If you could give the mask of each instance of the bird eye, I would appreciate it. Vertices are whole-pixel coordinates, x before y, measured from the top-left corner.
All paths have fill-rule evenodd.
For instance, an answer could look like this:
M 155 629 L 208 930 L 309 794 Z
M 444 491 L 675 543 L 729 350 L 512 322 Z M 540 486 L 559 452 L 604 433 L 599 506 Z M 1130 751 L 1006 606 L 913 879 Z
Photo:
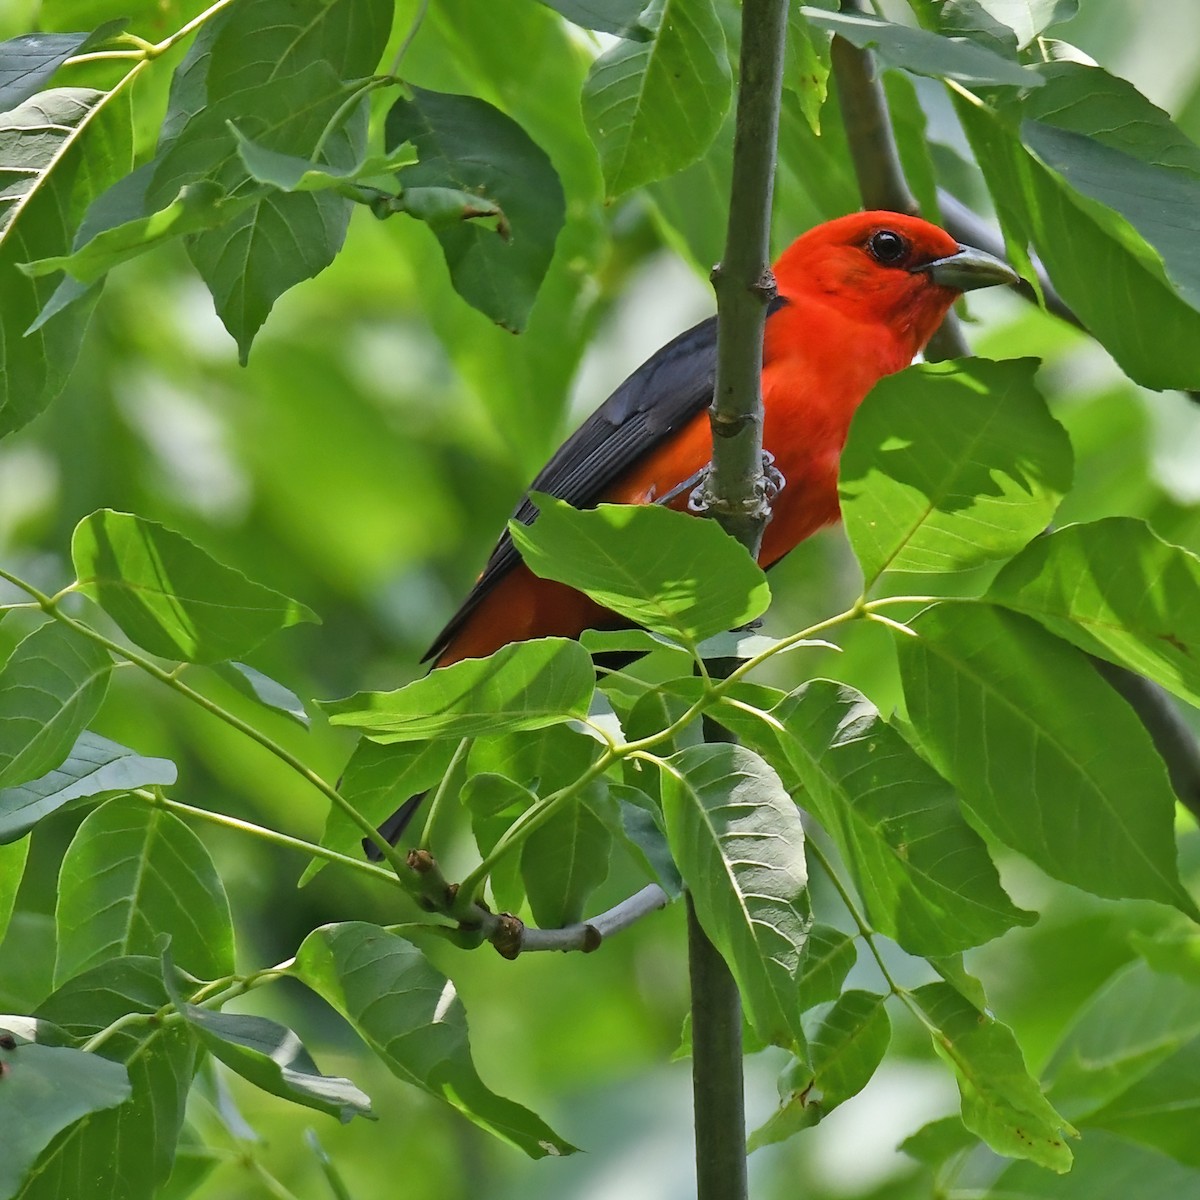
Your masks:
M 868 241 L 867 246 L 868 251 L 876 261 L 884 265 L 892 265 L 898 263 L 906 254 L 909 248 L 907 240 L 899 234 L 890 230 L 880 230 L 872 235 Z

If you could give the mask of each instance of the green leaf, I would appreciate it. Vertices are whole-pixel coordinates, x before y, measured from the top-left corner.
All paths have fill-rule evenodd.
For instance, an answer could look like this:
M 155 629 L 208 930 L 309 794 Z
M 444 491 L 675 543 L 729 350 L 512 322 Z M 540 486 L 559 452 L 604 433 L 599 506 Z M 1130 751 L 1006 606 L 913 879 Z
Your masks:
M 949 984 L 938 982 L 922 986 L 910 993 L 931 1025 L 935 1049 L 953 1064 L 958 1080 L 964 1125 L 998 1153 L 1011 1157 L 1026 1158 L 1061 1174 L 1071 1169 L 1072 1155 L 1063 1138 L 1076 1135 L 1070 1125 L 1055 1111 L 1026 1069 L 1022 1053 L 1010 1029 L 973 1005 Z
M 525 890 L 535 920 L 542 928 L 559 928 L 582 920 L 587 901 L 595 890 L 603 884 L 608 874 L 613 838 L 607 827 L 589 805 L 585 797 L 568 804 L 535 830 L 521 846 L 521 868 Z
M 847 975 L 856 962 L 857 952 L 853 936 L 831 926 L 817 923 L 812 926 L 807 940 L 802 971 L 799 980 L 799 997 L 802 1010 L 837 1000 Z
M 28 279 L 17 270 L 16 264 L 69 252 L 74 230 L 91 200 L 130 169 L 130 113 L 126 91 L 123 103 L 112 103 L 117 93 L 67 87 L 39 93 L 11 112 L 0 115 L 0 284 L 5 299 L 0 309 L 0 436 L 26 424 L 59 393 L 71 371 L 98 291 L 94 290 L 72 309 L 24 336 L 55 290 L 49 281 Z
M 1200 590 L 1200 559 L 1187 551 L 1163 541 L 1141 521 L 1113 516 L 1093 523 L 1069 526 L 1034 542 L 1001 571 L 989 590 L 987 598 L 1037 620 L 1050 631 L 1085 650 L 1152 679 L 1193 705 L 1200 705 L 1200 612 L 1193 601 Z
M 22 1182 L 43 1149 L 58 1133 L 92 1114 L 126 1103 L 132 1092 L 125 1066 L 77 1049 L 28 1043 L 8 1052 L 0 1052 L 3 1063 L 3 1085 L 0 1089 L 0 1120 L 5 1130 L 5 1152 L 0 1158 L 0 1195 L 7 1197 L 17 1195 Z
M 481 855 L 489 854 L 514 820 L 536 803 L 537 798 L 531 790 L 515 780 L 500 774 L 482 772 L 470 776 L 460 794 L 460 800 L 470 815 L 473 835 Z M 489 878 L 493 899 L 498 910 L 515 913 L 520 910 L 525 900 L 525 885 L 521 870 L 521 855 L 513 854 L 498 861 Z
M 974 819 L 1054 877 L 1105 897 L 1144 897 L 1176 906 L 1192 917 L 1197 908 L 1179 883 L 1173 827 L 1175 797 L 1147 732 L 1130 710 L 1078 652 L 1024 617 L 979 604 L 935 606 L 911 624 L 918 636 L 898 638 L 897 648 L 909 714 L 924 748 L 940 773 L 953 782 Z
M 1161 973 L 1175 974 L 1195 985 L 1200 985 L 1200 932 L 1190 927 L 1182 930 L 1173 930 L 1151 937 L 1135 931 L 1130 935 L 1130 944 L 1152 969 Z
M 0 42 L 0 112 L 7 112 L 16 108 L 40 91 L 67 59 L 78 52 L 94 36 L 87 33 L 30 33 Z
M 936 1120 L 925 1125 L 900 1144 L 899 1149 L 925 1165 L 936 1168 L 955 1155 L 978 1144 L 977 1138 L 964 1126 L 960 1117 L 956 1115 Z
M 344 770 L 339 789 L 344 798 L 377 827 L 410 798 L 437 784 L 446 773 L 455 749 L 454 741 L 411 742 L 385 746 L 362 738 L 357 744 Z M 363 837 L 363 831 L 336 806 L 330 805 L 320 845 L 347 854 L 358 854 Z M 298 885 L 304 886 L 328 864 L 324 859 L 313 859 L 302 875 Z
M 1195 1056 L 1193 1048 L 1200 1037 L 1200 1013 L 1195 985 L 1188 980 L 1154 971 L 1144 963 L 1135 962 L 1114 975 L 1082 1008 L 1056 1048 L 1045 1071 L 1049 1094 L 1057 1107 L 1077 1121 L 1090 1123 L 1094 1113 L 1120 1106 L 1122 1095 L 1166 1066 L 1170 1074 L 1172 1061 Z M 1196 1078 L 1193 1073 L 1189 1087 L 1194 1095 Z
M 39 1007 L 38 1016 L 57 1023 L 77 1037 L 89 1037 L 132 1013 L 147 1018 L 113 1032 L 97 1051 L 100 1056 L 125 1064 L 133 1093 L 125 1105 L 86 1117 L 58 1135 L 39 1159 L 35 1170 L 18 1196 L 23 1200 L 64 1200 L 65 1196 L 109 1197 L 122 1200 L 157 1200 L 159 1189 L 170 1174 L 189 1089 L 196 1067 L 197 1040 L 183 1022 L 160 1022 L 151 1018 L 169 1003 L 157 958 L 137 957 L 114 959 L 70 980 Z
M 1016 35 L 1019 47 L 1023 48 L 1048 26 L 1066 21 L 1075 16 L 1079 8 L 1079 0 L 978 0 L 979 5 L 994 18 L 1011 28 Z
M 808 23 L 798 5 L 788 4 L 786 48 L 788 59 L 785 65 L 784 84 L 797 98 L 800 109 L 814 134 L 820 134 L 821 109 L 827 97 L 827 83 L 831 65 L 830 56 L 830 37 L 825 31 L 816 29 Z
M 217 562 L 188 539 L 156 523 L 137 516 L 104 509 L 85 517 L 74 530 L 72 555 L 81 590 L 97 602 L 131 640 L 152 653 L 172 660 L 205 663 L 244 656 L 270 634 L 298 622 L 318 620 L 306 606 L 246 578 L 242 573 Z
M 498 205 L 475 193 L 443 187 L 411 187 L 406 189 L 398 199 L 388 201 L 386 208 L 405 212 L 422 221 L 435 230 L 478 218 L 495 218 L 495 222 L 485 225 L 489 230 L 494 228 L 503 238 L 511 234 L 505 215 Z
M 84 731 L 78 737 L 65 760 L 41 778 L 0 790 L 0 844 L 20 838 L 40 820 L 72 801 L 145 787 L 174 784 L 178 775 L 175 763 L 165 759 L 146 757 L 89 731 Z
M 1158 1198 L 1169 1197 L 1173 1200 L 1200 1200 L 1200 1179 L 1195 1171 L 1157 1152 L 1102 1131 L 1089 1129 L 1076 1150 L 1075 1162 L 1069 1174 L 1062 1178 L 1051 1177 L 1038 1167 L 1027 1163 L 1013 1163 L 995 1181 L 982 1200 L 1130 1200 L 1134 1197 Z
M 546 638 L 506 645 L 487 659 L 471 659 L 431 671 L 427 676 L 393 692 L 358 693 L 343 700 L 319 702 L 334 725 L 349 725 L 363 730 L 374 740 L 385 743 L 539 729 L 586 716 L 595 683 L 590 657 L 576 642 L 561 638 Z
M 714 140 L 729 105 L 731 78 L 723 30 L 711 0 L 652 0 L 639 20 L 651 34 L 646 40 L 617 42 L 595 60 L 583 88 L 582 101 L 585 125 L 598 151 L 609 198 L 675 173 L 699 159 Z
M 389 36 L 393 10 L 390 0 L 331 0 L 312 10 L 273 0 L 245 0 L 227 7 L 203 26 L 175 76 L 148 200 L 159 208 L 186 184 L 212 178 L 231 194 L 243 190 L 248 177 L 227 122 L 234 120 L 244 134 L 269 150 L 348 168 L 361 159 L 367 116 L 361 104 L 347 117 L 342 108 L 362 78 L 374 72 Z M 333 192 L 288 194 L 269 190 L 218 229 L 200 233 L 188 242 L 188 253 L 213 295 L 220 318 L 237 341 L 242 360 L 278 296 L 327 267 L 341 247 L 352 205 Z M 329 130 L 339 113 L 340 126 Z
M 177 1010 L 192 1028 L 208 1051 L 233 1071 L 257 1087 L 275 1096 L 338 1118 L 345 1124 L 357 1115 L 370 1116 L 371 1100 L 350 1079 L 323 1075 L 294 1031 L 266 1018 L 249 1014 L 220 1012 L 185 1002 L 173 980 L 174 969 L 168 953 L 164 956 L 165 978 L 168 993 Z
M 1152 388 L 1200 385 L 1200 366 L 1190 348 L 1200 336 L 1200 259 L 1189 233 L 1189 216 L 1200 198 L 1200 149 L 1189 143 L 1164 114 L 1128 85 L 1097 68 L 1055 62 L 1038 67 L 1046 86 L 994 109 L 958 98 L 955 104 L 996 203 L 1011 254 L 1019 261 L 1025 245 L 1032 242 L 1062 297 L 1132 379 Z
M 955 793 L 856 690 L 828 681 L 817 680 L 803 686 L 770 710 L 769 717 L 783 728 L 775 735 L 766 723 L 743 716 L 732 722 L 742 738 L 773 762 L 786 763 L 804 787 L 803 802 L 837 846 L 853 877 L 873 925 L 914 955 L 943 955 L 985 942 L 1014 926 L 1033 923 L 1036 916 L 1015 907 L 1004 892 L 984 842 L 963 819 Z M 725 721 L 729 710 L 722 706 L 720 720 Z
M 766 1123 L 749 1136 L 748 1150 L 782 1141 L 805 1128 L 812 1127 L 835 1108 L 858 1093 L 868 1083 L 881 1062 L 890 1041 L 891 1028 L 884 1004 L 888 997 L 855 989 L 841 994 L 809 1038 L 809 1062 L 796 1062 L 781 1078 L 782 1106 Z
M 292 973 L 340 1012 L 394 1075 L 455 1107 L 476 1124 L 535 1158 L 572 1153 L 574 1149 L 527 1109 L 493 1093 L 480 1081 L 470 1057 L 465 1012 L 452 983 L 433 967 L 416 946 L 377 927 L 362 923 L 326 925 L 309 935 L 298 950 Z
M 65 854 L 60 873 L 57 905 L 58 953 L 55 976 L 59 983 L 113 957 L 156 953 L 159 936 L 170 933 L 176 958 L 185 969 L 201 978 L 218 978 L 234 971 L 233 931 L 227 898 L 220 878 L 205 847 L 191 830 L 173 815 L 138 799 L 122 798 L 107 801 L 85 819 Z
M 639 24 L 639 18 L 647 0 L 540 0 L 581 28 L 596 30 L 626 38 L 644 38 L 649 36 L 649 31 Z
M 0 844 L 0 945 L 4 940 L 13 912 L 16 896 L 23 879 L 30 842 L 28 838 L 8 844 Z
M 1034 383 L 1037 359 L 1002 361 L 964 359 L 912 367 L 879 382 L 855 415 L 839 469 L 839 492 L 847 533 L 870 587 L 886 571 L 944 572 L 967 568 L 989 559 L 1008 557 L 1043 530 L 1071 482 L 1072 451 L 1066 433 L 1050 415 Z
M 54 620 L 29 633 L 17 646 L 0 671 L 0 789 L 23 784 L 62 764 L 80 733 L 97 712 L 106 692 L 112 660 L 105 650 Z
M 217 663 L 212 666 L 217 674 L 242 694 L 287 717 L 306 729 L 310 726 L 310 719 L 301 699 L 287 687 L 245 663 L 231 661 Z
M 438 222 L 435 228 L 455 289 L 467 302 L 513 333 L 523 330 L 554 252 L 555 241 L 566 217 L 563 187 L 547 155 L 514 120 L 484 101 L 473 97 L 446 94 L 413 87 L 411 100 L 399 99 L 388 113 L 385 129 L 386 146 L 394 147 L 407 142 L 415 145 L 420 161 L 399 174 L 404 189 L 443 188 L 469 193 L 499 206 L 505 216 L 501 230 L 493 231 L 468 220 L 447 224 Z
M 829 13 L 812 7 L 802 7 L 801 12 L 811 24 L 843 37 L 861 49 L 874 48 L 886 62 L 916 74 L 949 80 L 970 86 L 987 85 L 1010 85 L 1023 88 L 1037 87 L 1042 82 L 1036 72 L 1011 61 L 978 43 L 940 36 L 925 30 L 894 24 L 872 15 L 852 12 Z
M 705 933 L 729 965 L 738 985 L 750 1023 L 763 1040 L 786 1047 L 803 1047 L 804 1037 L 796 991 L 803 972 L 805 944 L 810 924 L 803 828 L 797 809 L 770 767 L 749 749 L 731 744 L 706 744 L 685 749 L 663 761 L 661 781 L 662 803 L 668 841 Z
M 390 174 L 417 161 L 415 148 L 404 142 L 387 154 L 363 155 L 358 162 L 348 167 L 339 167 L 270 149 L 246 137 L 232 121 L 228 123 L 236 139 L 238 155 L 251 178 L 286 192 L 310 192 L 334 189 L 346 194 L 347 186 L 379 175 Z
M 617 614 L 648 629 L 693 647 L 706 638 L 747 622 L 764 613 L 771 600 L 765 576 L 746 550 L 714 521 L 704 521 L 655 505 L 606 505 L 580 512 L 564 502 L 535 492 L 539 515 L 532 526 L 510 521 L 510 535 L 528 565 L 537 575 L 570 585 Z
M 184 186 L 169 204 L 158 211 L 102 231 L 72 253 L 20 264 L 20 268 L 26 275 L 36 278 L 63 270 L 82 283 L 91 284 L 102 278 L 114 267 L 174 238 L 196 233 L 220 225 L 247 203 L 245 198 L 230 199 L 220 185 L 210 181 L 202 180 Z
M 682 894 L 683 885 L 666 840 L 660 809 L 651 798 L 637 788 L 622 784 L 609 784 L 609 796 L 616 806 L 601 806 L 599 814 L 651 881 L 656 882 L 673 901 Z

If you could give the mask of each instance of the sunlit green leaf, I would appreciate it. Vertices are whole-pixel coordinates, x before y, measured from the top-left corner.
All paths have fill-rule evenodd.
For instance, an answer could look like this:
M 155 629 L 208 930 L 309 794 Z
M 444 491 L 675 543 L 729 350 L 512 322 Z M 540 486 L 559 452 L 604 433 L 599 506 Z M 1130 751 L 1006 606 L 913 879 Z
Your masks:
M 928 1166 L 937 1167 L 956 1154 L 978 1144 L 977 1139 L 963 1124 L 961 1117 L 954 1115 L 936 1120 L 925 1125 L 899 1145 L 899 1149 Z
M 416 147 L 420 162 L 401 171 L 398 177 L 403 188 L 445 188 L 472 193 L 499 206 L 504 215 L 503 227 L 496 231 L 469 221 L 436 224 L 436 232 L 456 290 L 469 303 L 514 333 L 523 330 L 554 251 L 555 242 L 566 215 L 562 185 L 547 155 L 514 120 L 481 99 L 412 88 L 411 99 L 398 100 L 388 113 L 385 135 L 389 148 L 408 142 Z
M 184 186 L 169 204 L 158 211 L 105 230 L 68 255 L 55 256 L 19 265 L 24 273 L 35 278 L 63 270 L 85 285 L 96 282 L 115 266 L 174 238 L 197 233 L 221 224 L 247 203 L 244 199 L 229 199 L 220 185 L 205 179 Z
M 827 83 L 830 70 L 830 38 L 827 32 L 809 25 L 798 5 L 788 4 L 787 47 L 788 60 L 785 67 L 784 85 L 796 95 L 802 112 L 814 133 L 820 133 L 820 114 L 827 95 Z M 825 6 L 831 9 L 837 7 L 833 0 Z
M 803 971 L 805 942 L 811 922 L 808 898 L 803 826 L 797 809 L 769 765 L 742 746 L 718 743 L 689 747 L 663 761 L 661 782 L 662 803 L 668 841 L 705 933 L 725 959 L 737 981 L 749 1019 L 762 1039 L 781 1046 L 802 1047 L 804 1043 L 796 988 Z
M 145 757 L 89 731 L 84 731 L 78 737 L 65 760 L 40 778 L 0 790 L 0 844 L 21 837 L 41 819 L 74 800 L 157 785 L 168 785 L 176 782 L 177 770 L 174 763 L 166 759 Z
M 67 851 L 60 871 L 56 918 L 58 933 L 56 980 L 60 983 L 107 959 L 156 953 L 158 940 L 165 933 L 171 935 L 175 956 L 183 968 L 202 978 L 218 978 L 234 970 L 232 922 L 224 888 L 211 858 L 197 836 L 175 816 L 141 800 L 121 798 L 108 801 L 85 819 Z
M 639 20 L 652 34 L 643 41 L 622 40 L 606 50 L 594 63 L 584 86 L 582 102 L 585 122 L 599 153 L 608 195 L 613 197 L 686 167 L 705 152 L 720 128 L 729 103 L 730 71 L 722 28 L 711 0 L 652 0 Z
M 12 915 L 17 893 L 23 878 L 30 842 L 28 838 L 6 844 L 0 844 L 0 945 L 4 940 Z
M 471 659 L 429 672 L 427 676 L 393 692 L 360 693 L 342 700 L 321 703 L 333 724 L 355 726 L 373 739 L 384 743 L 453 736 L 458 737 L 543 728 L 586 716 L 595 681 L 590 657 L 576 642 L 561 638 L 546 638 L 508 644 L 487 659 Z
M 973 1005 L 948 984 L 938 982 L 921 986 L 911 993 L 933 1028 L 934 1047 L 954 1065 L 960 1090 L 963 1123 L 1000 1154 L 1028 1159 L 1059 1173 L 1069 1171 L 1073 1157 L 1064 1139 L 1075 1132 L 1047 1101 L 1035 1079 L 1029 1075 L 1019 1046 L 1010 1029 Z
M 394 1075 L 455 1107 L 475 1123 L 535 1158 L 572 1153 L 574 1149 L 527 1109 L 493 1093 L 480 1081 L 470 1057 L 465 1012 L 452 984 L 431 965 L 416 946 L 377 927 L 359 922 L 324 926 L 308 936 L 298 951 L 292 972 L 342 1014 Z
M 273 632 L 316 616 L 304 606 L 215 561 L 188 539 L 154 522 L 130 514 L 102 510 L 82 519 L 72 539 L 72 556 L 82 592 L 92 597 L 136 644 L 164 658 L 205 663 L 243 656 Z
M 1017 36 L 1018 45 L 1023 48 L 1047 27 L 1071 19 L 1079 10 L 1079 0 L 977 0 L 981 7 L 995 18 L 1011 28 Z
M 579 512 L 564 502 L 538 494 L 539 518 L 530 526 L 510 521 L 510 533 L 527 564 L 538 575 L 571 585 L 620 615 L 655 632 L 693 646 L 708 637 L 753 620 L 767 608 L 771 598 L 764 574 L 742 546 L 712 521 L 699 520 L 656 505 L 605 505 Z
M 884 1004 L 887 997 L 859 990 L 843 992 L 808 1037 L 808 1062 L 796 1062 L 781 1078 L 782 1107 L 748 1138 L 749 1151 L 784 1140 L 796 1132 L 815 1125 L 829 1112 L 861 1091 L 879 1066 L 890 1040 L 891 1028 Z
M 1033 381 L 1037 360 L 1025 359 L 1006 362 L 962 359 L 910 368 L 881 381 L 856 413 L 840 466 L 839 491 L 847 532 L 870 587 L 885 570 L 948 572 L 1012 554 L 1044 528 L 1070 483 L 1072 456 L 1066 433 L 1050 415 Z
M 1200 558 L 1160 539 L 1144 523 L 1130 518 L 1110 517 L 1093 523 L 1069 526 L 1034 542 L 1004 568 L 989 590 L 990 599 L 1034 618 L 1053 633 L 1090 652 L 1149 677 L 1191 703 L 1200 706 L 1200 611 L 1194 601 L 1200 593 Z
M 1141 722 L 1077 651 L 1018 614 L 977 604 L 936 606 L 911 623 L 918 637 L 898 637 L 897 645 L 909 715 L 937 770 L 953 782 L 972 816 L 998 838 L 1023 853 L 1051 875 L 1105 897 L 1150 897 L 1196 915 L 1195 905 L 1179 883 L 1173 825 L 1175 799 L 1163 767 Z

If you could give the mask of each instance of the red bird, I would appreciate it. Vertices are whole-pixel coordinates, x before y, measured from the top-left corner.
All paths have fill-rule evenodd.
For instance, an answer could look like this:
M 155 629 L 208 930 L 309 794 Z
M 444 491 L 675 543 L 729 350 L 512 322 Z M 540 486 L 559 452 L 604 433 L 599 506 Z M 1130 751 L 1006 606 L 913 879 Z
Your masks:
M 782 477 L 758 559 L 767 568 L 820 528 L 839 519 L 836 469 L 854 411 L 880 377 L 905 367 L 924 346 L 958 296 L 969 289 L 1016 282 L 1018 276 L 997 257 L 957 243 L 947 232 L 916 217 L 872 210 L 828 221 L 797 238 L 774 265 L 777 293 L 769 308 L 763 345 L 764 446 Z M 685 508 L 693 479 L 709 462 L 712 448 L 708 412 L 713 397 L 716 360 L 716 318 L 710 318 L 675 338 L 626 379 L 553 456 L 530 486 L 582 508 L 602 503 L 662 503 Z M 553 635 L 575 637 L 585 629 L 620 624 L 615 616 L 567 585 L 538 578 L 524 565 L 507 532 L 499 540 L 475 586 L 426 654 L 438 667 L 489 654 L 510 642 Z M 382 827 L 393 840 L 402 830 L 415 804 L 412 800 Z M 513 515 L 528 524 L 538 515 L 527 495 Z
M 1008 266 L 988 253 L 960 245 L 944 231 L 920 219 L 875 210 L 846 216 L 815 227 L 794 241 L 774 265 L 778 293 L 767 318 L 763 351 L 764 446 L 783 478 L 761 546 L 759 562 L 767 568 L 818 529 L 838 519 L 837 465 L 854 411 L 879 378 L 908 365 L 938 327 L 952 303 L 964 291 L 1018 280 Z M 650 503 L 670 495 L 704 468 L 712 456 L 708 409 L 713 397 L 716 356 L 716 318 L 710 318 L 675 338 L 632 374 L 557 451 L 530 486 L 583 508 L 602 503 Z M 507 532 L 499 540 L 475 586 L 425 655 L 439 666 L 489 654 L 510 642 L 553 635 L 575 637 L 585 629 L 613 625 L 614 616 L 566 585 L 540 579 L 523 564 Z M 526 495 L 513 514 L 518 521 L 533 522 L 537 511 Z M 671 499 L 671 507 L 686 507 L 690 486 Z

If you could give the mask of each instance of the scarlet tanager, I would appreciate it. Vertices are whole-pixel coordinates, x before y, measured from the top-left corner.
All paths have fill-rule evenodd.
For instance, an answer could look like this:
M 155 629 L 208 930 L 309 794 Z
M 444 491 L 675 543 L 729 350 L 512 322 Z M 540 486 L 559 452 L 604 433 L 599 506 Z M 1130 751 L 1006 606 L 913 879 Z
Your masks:
M 758 558 L 767 568 L 816 531 L 838 519 L 837 467 L 854 411 L 879 379 L 908 365 L 931 337 L 958 296 L 967 290 L 1018 281 L 1015 273 L 997 257 L 959 243 L 943 230 L 919 218 L 871 210 L 831 220 L 799 236 L 774 264 L 777 297 L 771 302 L 764 335 L 762 381 L 764 412 L 763 444 L 782 478 Z M 710 318 L 676 337 L 627 378 L 550 459 L 529 488 L 585 508 L 601 503 L 665 503 L 685 509 L 692 484 L 712 457 L 708 410 L 713 398 L 717 340 L 716 318 Z M 425 658 L 439 667 L 490 654 L 509 642 L 548 636 L 577 637 L 584 629 L 611 627 L 619 620 L 588 597 L 560 583 L 539 579 L 524 565 L 507 532 L 502 535 L 469 595 L 436 639 Z M 398 837 L 416 805 L 416 796 L 381 827 L 391 841 Z M 538 513 L 527 495 L 515 509 L 514 519 L 530 524 Z

